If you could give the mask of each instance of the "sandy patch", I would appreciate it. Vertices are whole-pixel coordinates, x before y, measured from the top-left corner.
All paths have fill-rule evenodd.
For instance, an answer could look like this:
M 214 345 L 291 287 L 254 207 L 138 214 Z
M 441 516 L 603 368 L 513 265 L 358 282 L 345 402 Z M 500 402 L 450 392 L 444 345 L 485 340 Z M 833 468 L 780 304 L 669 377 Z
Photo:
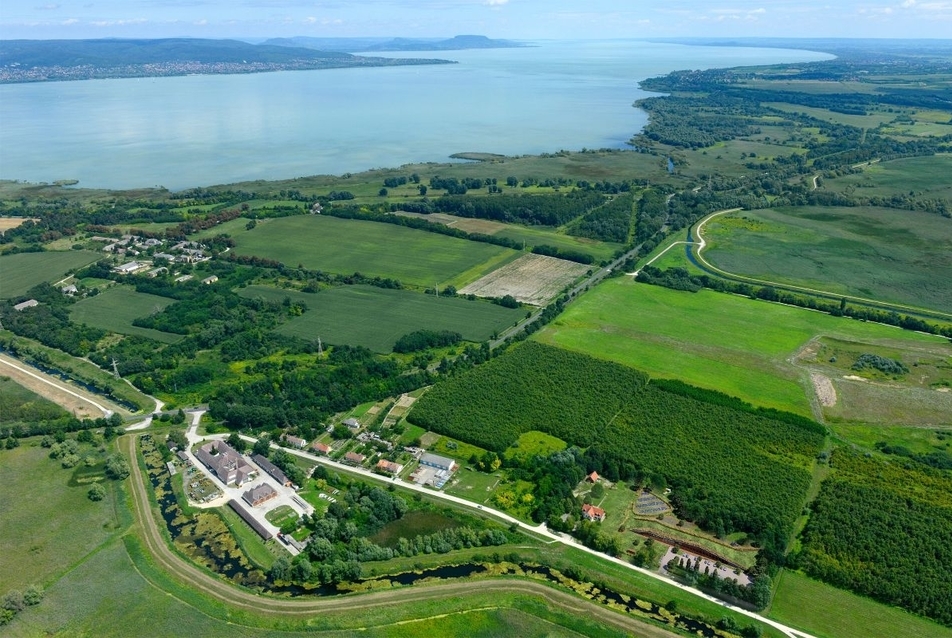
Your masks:
M 836 405 L 837 401 L 837 397 L 835 389 L 830 379 L 822 374 L 816 373 L 811 373 L 810 375 L 816 395 L 820 403 L 824 407 L 832 407 Z
M 520 302 L 539 306 L 543 306 L 556 297 L 562 290 L 588 271 L 590 267 L 570 261 L 534 254 L 526 254 L 470 284 L 458 292 L 463 295 L 473 294 L 479 297 L 499 298 L 510 295 Z
M 864 382 L 868 380 L 859 376 L 853 375 L 847 375 L 842 378 L 849 380 L 860 381 Z
M 952 388 L 946 387 L 942 387 L 940 388 L 936 388 L 936 392 L 949 393 L 952 389 Z

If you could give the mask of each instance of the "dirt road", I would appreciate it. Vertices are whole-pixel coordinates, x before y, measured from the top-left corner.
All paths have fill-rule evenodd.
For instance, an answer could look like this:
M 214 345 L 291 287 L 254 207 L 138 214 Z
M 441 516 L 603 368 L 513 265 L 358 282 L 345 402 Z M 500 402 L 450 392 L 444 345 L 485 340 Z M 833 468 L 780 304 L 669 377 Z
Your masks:
M 21 362 L 16 359 L 4 354 L 0 354 L 0 374 L 8 377 L 37 394 L 59 405 L 80 419 L 87 418 L 98 418 L 111 415 L 114 411 L 105 404 L 105 400 L 77 387 L 71 387 L 57 378 Z

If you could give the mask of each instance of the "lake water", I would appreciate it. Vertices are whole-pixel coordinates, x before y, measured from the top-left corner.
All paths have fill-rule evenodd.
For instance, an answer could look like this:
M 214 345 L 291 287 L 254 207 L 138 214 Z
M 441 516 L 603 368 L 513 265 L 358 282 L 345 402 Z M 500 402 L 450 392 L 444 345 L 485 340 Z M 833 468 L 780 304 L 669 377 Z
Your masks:
M 828 59 L 830 55 L 796 50 L 689 46 L 628 41 L 543 42 L 532 48 L 459 51 L 424 55 L 459 61 L 455 65 L 283 72 L 242 75 L 197 76 L 0 85 L 0 178 L 39 182 L 77 178 L 82 186 L 102 188 L 164 187 L 174 189 L 258 179 L 277 179 L 319 174 L 337 174 L 424 161 L 447 161 L 453 152 L 476 151 L 512 155 L 606 147 L 619 148 L 646 123 L 646 115 L 631 104 L 647 94 L 636 87 L 640 80 L 679 69 L 695 69 Z M 422 54 L 386 54 L 418 58 Z

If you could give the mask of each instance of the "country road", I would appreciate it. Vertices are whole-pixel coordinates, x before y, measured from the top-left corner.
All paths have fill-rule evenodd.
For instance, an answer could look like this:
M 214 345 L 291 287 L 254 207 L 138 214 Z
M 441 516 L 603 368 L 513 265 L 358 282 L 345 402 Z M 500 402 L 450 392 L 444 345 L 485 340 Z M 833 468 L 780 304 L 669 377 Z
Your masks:
M 550 543 L 558 542 L 610 562 L 677 588 L 774 627 L 792 638 L 814 638 L 808 634 L 744 609 L 734 607 L 717 598 L 677 582 L 658 573 L 638 567 L 624 560 L 601 553 L 585 546 L 569 535 L 551 532 L 544 524 L 533 526 L 519 520 L 501 511 L 429 488 L 410 483 L 402 482 L 397 483 L 397 479 L 376 474 L 365 468 L 348 466 L 329 459 L 302 451 L 288 448 L 280 448 L 289 453 L 343 472 L 355 474 L 372 481 L 396 485 L 402 489 L 417 492 L 467 508 L 509 524 L 516 524 L 521 529 L 532 535 L 544 538 Z M 257 439 L 242 435 L 242 439 L 253 444 Z M 226 438 L 224 433 L 203 438 Z M 190 438 L 195 438 L 193 425 Z M 280 447 L 272 443 L 273 448 Z
M 227 605 L 268 615 L 304 617 L 323 611 L 345 612 L 392 606 L 403 607 L 411 603 L 465 596 L 476 591 L 481 594 L 494 592 L 532 595 L 570 613 L 588 617 L 643 638 L 672 638 L 676 635 L 638 620 L 537 582 L 524 580 L 496 578 L 481 580 L 419 585 L 376 592 L 320 598 L 316 597 L 278 598 L 261 595 L 235 586 L 200 569 L 170 549 L 152 511 L 145 479 L 135 460 L 135 435 L 121 438 L 120 444 L 134 469 L 130 477 L 135 528 L 157 566 L 185 585 L 197 589 Z M 183 604 L 191 604 L 179 598 Z

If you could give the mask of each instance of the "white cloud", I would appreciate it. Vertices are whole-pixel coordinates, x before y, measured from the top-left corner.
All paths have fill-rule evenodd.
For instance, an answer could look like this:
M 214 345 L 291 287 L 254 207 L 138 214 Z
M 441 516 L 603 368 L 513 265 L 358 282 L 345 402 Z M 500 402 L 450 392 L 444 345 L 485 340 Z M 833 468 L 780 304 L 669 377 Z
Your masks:
M 484 0 L 484 4 L 490 6 L 501 6 L 507 4 L 509 0 Z

